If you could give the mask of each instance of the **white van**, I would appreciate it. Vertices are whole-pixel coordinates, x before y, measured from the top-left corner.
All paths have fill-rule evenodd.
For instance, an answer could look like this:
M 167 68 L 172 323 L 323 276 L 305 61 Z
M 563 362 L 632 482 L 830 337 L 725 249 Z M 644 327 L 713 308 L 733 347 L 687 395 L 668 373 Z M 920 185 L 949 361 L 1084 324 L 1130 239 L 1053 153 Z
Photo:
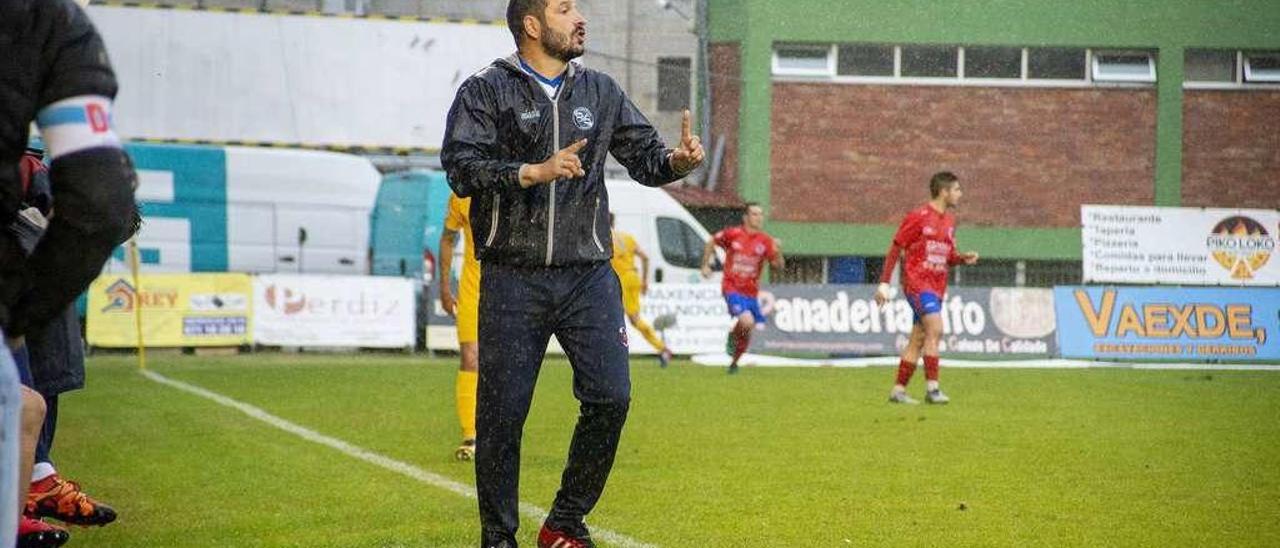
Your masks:
M 650 283 L 719 283 L 721 275 L 717 267 L 711 280 L 701 279 L 700 264 L 704 245 L 711 237 L 707 230 L 678 202 L 663 190 L 644 186 L 630 180 L 606 180 L 610 207 L 616 218 L 615 228 L 633 235 L 642 251 L 649 257 Z M 717 249 L 717 257 L 722 260 L 722 253 Z
M 138 236 L 143 272 L 213 272 L 367 274 L 370 219 L 382 177 L 366 158 L 342 153 L 284 149 L 131 143 L 125 146 L 136 166 L 140 182 L 136 195 L 143 212 L 143 226 Z M 106 266 L 108 272 L 128 270 L 120 248 Z

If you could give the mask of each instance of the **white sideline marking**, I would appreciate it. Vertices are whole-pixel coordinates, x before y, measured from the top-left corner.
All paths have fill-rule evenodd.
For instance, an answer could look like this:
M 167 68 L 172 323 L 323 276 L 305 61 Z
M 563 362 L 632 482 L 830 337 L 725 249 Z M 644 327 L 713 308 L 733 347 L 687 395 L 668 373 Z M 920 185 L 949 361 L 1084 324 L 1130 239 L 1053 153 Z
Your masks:
M 1192 370 L 1215 371 L 1229 370 L 1252 371 L 1280 371 L 1280 365 L 1266 364 L 1178 363 L 1134 363 L 1046 358 L 1046 359 L 984 361 L 976 360 L 946 359 L 944 363 L 949 368 L 1011 368 L 1056 369 L 1123 368 L 1146 370 Z M 834 359 L 809 359 L 751 354 L 743 354 L 739 364 L 763 367 L 828 367 L 857 368 L 875 366 L 897 366 L 897 357 L 846 358 Z M 709 353 L 691 356 L 691 362 L 706 366 L 727 366 L 732 358 L 724 354 Z
M 470 499 L 477 499 L 477 494 L 473 487 L 431 472 L 411 464 L 388 457 L 307 428 L 271 414 L 264 410 L 195 385 L 172 379 L 150 370 L 142 370 L 141 374 L 151 380 L 213 401 L 221 405 L 235 409 L 253 418 L 312 442 L 329 447 L 352 457 Z M 620 546 L 635 548 L 656 548 L 656 545 L 648 544 L 616 532 L 592 526 L 592 535 L 596 539 Z M 548 511 L 532 504 L 519 502 L 519 510 L 521 514 L 540 523 L 547 516 Z

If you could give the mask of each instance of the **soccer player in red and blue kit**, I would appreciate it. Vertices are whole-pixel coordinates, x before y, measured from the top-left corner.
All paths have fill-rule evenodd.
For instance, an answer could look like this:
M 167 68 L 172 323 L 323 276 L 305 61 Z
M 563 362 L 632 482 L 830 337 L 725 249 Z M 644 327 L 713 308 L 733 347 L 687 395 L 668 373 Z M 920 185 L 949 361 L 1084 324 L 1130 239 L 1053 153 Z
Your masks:
M 726 253 L 722 290 L 729 312 L 737 321 L 729 335 L 732 359 L 728 372 L 732 374 L 738 372 L 738 361 L 748 348 L 751 336 L 757 324 L 765 323 L 766 319 L 759 306 L 757 299 L 759 278 L 763 271 L 763 264 L 767 259 L 774 269 L 784 268 L 785 262 L 777 241 L 763 231 L 764 216 L 763 209 L 757 204 L 749 202 L 743 215 L 743 225 L 720 230 L 704 247 L 701 270 L 704 278 L 711 275 L 711 263 L 716 246 L 724 249 Z
M 939 343 L 943 329 L 941 313 L 949 266 L 959 264 L 973 265 L 979 260 L 976 252 L 958 253 L 955 248 L 955 222 L 950 210 L 957 206 L 962 195 L 958 177 L 946 171 L 934 174 L 930 181 L 931 201 L 907 214 L 902 222 L 888 250 L 875 299 L 881 307 L 889 300 L 891 291 L 889 282 L 894 272 L 900 253 L 905 253 L 903 283 L 904 293 L 914 313 L 914 326 L 907 346 L 902 352 L 896 380 L 889 399 L 892 403 L 914 404 L 918 402 L 906 394 L 906 388 L 917 366 L 922 351 L 927 383 L 926 403 L 947 404 L 950 399 L 939 389 Z

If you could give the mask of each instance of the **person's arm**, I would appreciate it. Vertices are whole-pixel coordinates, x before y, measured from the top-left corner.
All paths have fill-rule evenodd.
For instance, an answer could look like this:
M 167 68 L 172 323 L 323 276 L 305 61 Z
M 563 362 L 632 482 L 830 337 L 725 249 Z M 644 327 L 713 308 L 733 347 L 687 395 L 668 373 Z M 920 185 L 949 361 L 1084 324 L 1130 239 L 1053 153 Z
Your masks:
M 642 282 L 642 294 L 647 293 L 649 274 L 649 257 L 637 246 L 634 251 L 635 255 L 640 259 L 641 265 L 640 271 Z
M 439 241 L 439 251 L 438 266 L 441 306 L 450 317 L 456 317 L 456 301 L 452 289 L 451 271 L 454 252 L 459 231 L 446 227 Z
M 703 278 L 710 278 L 712 273 L 711 268 L 711 264 L 715 254 L 715 249 L 717 246 L 717 239 L 714 237 L 704 245 L 704 249 L 701 261 L 701 274 Z
M 616 91 L 621 101 L 609 148 L 611 153 L 628 171 L 631 178 L 647 186 L 660 186 L 680 179 L 701 164 L 704 154 L 699 138 L 691 136 L 689 111 L 685 111 L 680 147 L 673 149 L 667 148 L 651 124 L 619 87 Z
M 785 268 L 785 258 L 782 253 L 780 241 L 774 238 L 771 238 L 771 247 L 769 259 L 771 267 L 777 270 L 781 270 Z
M 461 85 L 447 116 L 446 127 L 440 158 L 449 183 L 455 194 L 465 198 L 480 192 L 489 192 L 523 188 L 521 181 L 521 170 L 523 162 L 498 157 L 499 141 L 496 117 L 497 109 L 496 93 L 489 83 L 480 78 L 472 77 Z
M 449 111 L 440 159 L 453 192 L 464 199 L 476 193 L 526 188 L 560 179 L 586 176 L 577 152 L 587 144 L 585 139 L 571 144 L 541 163 L 526 163 L 498 157 L 497 102 L 495 92 L 487 82 L 473 77 L 461 86 Z
M 891 242 L 890 246 L 886 252 L 884 263 L 880 276 L 879 281 L 882 285 L 891 283 L 902 251 L 896 242 Z
M 886 253 L 884 262 L 884 266 L 880 275 L 879 282 L 875 296 L 875 300 L 879 306 L 883 306 L 888 299 L 892 290 L 891 283 L 901 251 L 896 242 L 890 244 L 890 246 Z
M 958 252 L 953 244 L 947 261 L 949 266 L 962 265 L 972 265 L 977 263 L 979 256 L 977 252 L 971 251 L 963 253 Z
M 886 254 L 884 263 L 875 297 L 877 304 L 883 306 L 888 300 L 892 292 L 891 284 L 900 256 L 917 236 L 918 232 L 918 223 L 914 215 L 909 214 L 903 220 L 893 238 Z
M 12 304 L 6 334 L 14 337 L 46 324 L 64 310 L 97 276 L 111 252 L 136 230 L 138 217 L 133 193 L 137 181 L 135 171 L 110 123 L 116 84 L 102 40 L 83 11 L 70 0 L 33 3 L 51 18 L 50 34 L 42 42 L 41 69 L 45 77 L 39 90 L 37 122 L 52 162 L 49 177 L 56 210 L 45 233 L 26 262 L 20 292 Z

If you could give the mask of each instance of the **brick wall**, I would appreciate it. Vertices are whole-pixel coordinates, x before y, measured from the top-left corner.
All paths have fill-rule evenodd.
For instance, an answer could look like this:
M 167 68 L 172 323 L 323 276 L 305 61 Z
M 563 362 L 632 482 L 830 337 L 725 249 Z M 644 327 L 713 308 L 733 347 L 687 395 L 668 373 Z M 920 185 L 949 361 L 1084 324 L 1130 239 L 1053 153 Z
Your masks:
M 716 189 L 717 193 L 736 196 L 738 187 L 738 147 L 739 115 L 741 96 L 741 56 L 739 43 L 710 43 L 709 48 L 710 91 L 712 99 L 711 120 L 713 143 L 704 143 L 709 157 L 714 151 L 714 142 L 722 136 L 726 138 L 723 158 Z
M 773 88 L 771 174 L 772 219 L 789 221 L 897 224 L 906 211 L 928 200 L 927 180 L 936 170 L 952 170 L 960 176 L 966 193 L 959 214 L 960 223 L 1012 227 L 1079 227 L 1079 206 L 1086 203 L 1151 204 L 1154 198 L 1156 96 L 1154 89 L 999 88 L 778 83 Z
M 1280 208 L 1280 91 L 1227 91 L 1189 90 L 1184 93 L 1184 122 L 1182 198 L 1184 206 L 1262 208 Z

